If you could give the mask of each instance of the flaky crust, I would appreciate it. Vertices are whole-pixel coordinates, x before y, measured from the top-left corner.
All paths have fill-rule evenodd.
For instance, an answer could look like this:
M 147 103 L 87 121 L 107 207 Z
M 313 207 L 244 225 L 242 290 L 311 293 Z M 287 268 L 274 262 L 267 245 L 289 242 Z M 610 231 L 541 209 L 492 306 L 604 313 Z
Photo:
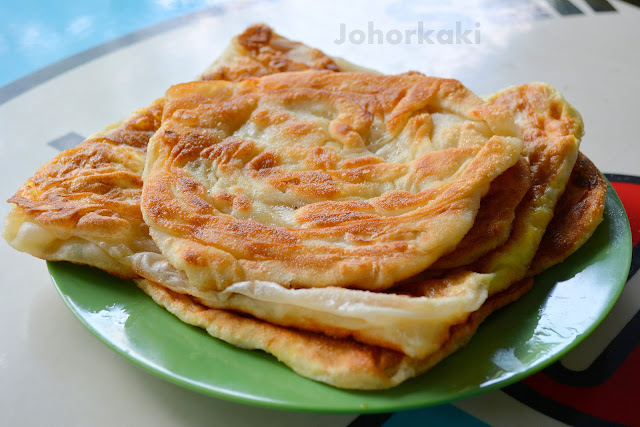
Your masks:
M 522 157 L 519 162 L 493 181 L 486 195 L 482 198 L 480 207 L 473 226 L 454 250 L 438 259 L 429 269 L 442 269 L 453 268 L 469 264 L 506 242 L 511 232 L 513 219 L 515 218 L 515 210 L 531 185 L 531 181 L 528 161 Z M 366 72 L 379 74 L 377 71 L 354 64 L 341 58 L 332 58 L 343 72 Z
M 459 285 L 460 279 L 479 275 L 486 280 L 489 296 L 502 291 L 526 276 L 547 228 L 553 217 L 556 206 L 564 191 L 578 156 L 580 140 L 583 134 L 583 123 L 580 115 L 555 88 L 543 83 L 531 83 L 505 89 L 488 97 L 487 103 L 498 106 L 511 113 L 521 130 L 524 143 L 523 152 L 529 163 L 531 174 L 531 186 L 516 209 L 516 214 L 508 240 L 495 250 L 464 267 L 465 275 L 458 268 L 453 272 L 443 271 L 438 274 L 423 274 L 401 284 L 396 291 L 420 296 L 434 287 Z M 558 251 L 555 256 L 556 261 L 571 253 Z M 590 220 L 593 228 L 601 220 L 595 215 Z M 572 233 L 567 229 L 567 236 Z
M 194 286 L 218 291 L 242 280 L 269 280 L 286 287 L 347 287 L 380 291 L 420 271 L 456 246 L 472 226 L 481 199 L 492 180 L 517 162 L 522 146 L 516 126 L 499 108 L 491 108 L 456 81 L 427 77 L 414 73 L 395 76 L 307 71 L 279 74 L 237 83 L 187 83 L 169 89 L 161 128 L 150 141 L 144 178 L 145 182 L 141 206 L 155 241 L 174 266 L 185 271 Z

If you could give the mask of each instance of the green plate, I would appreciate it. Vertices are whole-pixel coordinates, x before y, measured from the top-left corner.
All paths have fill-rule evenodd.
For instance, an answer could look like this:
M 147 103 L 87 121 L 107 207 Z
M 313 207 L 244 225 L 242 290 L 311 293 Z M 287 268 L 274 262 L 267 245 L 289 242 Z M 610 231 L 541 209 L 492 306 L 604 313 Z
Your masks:
M 259 351 L 242 350 L 210 337 L 205 331 L 186 325 L 157 305 L 130 281 L 121 280 L 92 268 L 63 263 L 49 263 L 49 271 L 60 294 L 70 309 L 90 331 L 121 355 L 145 369 L 179 385 L 213 396 L 247 404 L 283 409 L 330 412 L 370 412 L 393 411 L 445 403 L 509 385 L 548 366 L 581 342 L 605 317 L 620 294 L 626 281 L 631 259 L 631 233 L 624 209 L 613 189 L 608 187 L 604 220 L 589 241 L 568 260 L 537 277 L 532 291 L 514 303 L 494 313 L 481 326 L 469 344 L 425 374 L 390 390 L 369 392 L 339 390 L 298 376 L 271 356 Z

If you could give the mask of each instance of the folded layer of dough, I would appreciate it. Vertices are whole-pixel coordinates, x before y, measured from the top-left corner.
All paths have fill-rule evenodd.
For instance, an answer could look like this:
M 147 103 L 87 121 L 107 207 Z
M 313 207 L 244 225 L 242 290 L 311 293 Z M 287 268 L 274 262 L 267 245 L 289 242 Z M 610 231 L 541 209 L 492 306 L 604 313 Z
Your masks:
M 526 293 L 533 284 L 533 279 L 525 279 L 489 299 L 463 322 L 452 327 L 447 338 L 438 350 L 423 358 L 413 358 L 399 352 L 382 347 L 363 344 L 352 339 L 343 339 L 276 325 L 229 311 L 214 309 L 203 305 L 190 296 L 174 292 L 148 280 L 142 279 L 135 283 L 158 304 L 184 322 L 205 329 L 210 335 L 243 349 L 264 351 L 272 355 L 302 376 L 345 389 L 377 390 L 390 388 L 427 371 L 447 356 L 463 347 L 471 338 L 483 320 L 494 311 L 514 301 Z

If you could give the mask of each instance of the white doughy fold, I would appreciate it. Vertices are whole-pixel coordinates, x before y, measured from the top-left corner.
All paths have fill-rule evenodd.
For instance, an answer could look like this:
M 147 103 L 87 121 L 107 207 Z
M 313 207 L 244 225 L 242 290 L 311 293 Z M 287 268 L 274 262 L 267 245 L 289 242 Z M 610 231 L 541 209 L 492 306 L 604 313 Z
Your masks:
M 285 288 L 276 283 L 263 281 L 250 281 L 238 282 L 220 292 L 200 292 L 190 283 L 185 273 L 175 268 L 161 255 L 153 253 L 139 253 L 132 256 L 133 269 L 140 275 L 179 293 L 187 293 L 195 297 L 205 305 L 213 308 L 237 310 L 280 325 L 323 331 L 335 336 L 352 336 L 361 341 L 399 350 L 412 357 L 423 357 L 437 350 L 442 342 L 448 337 L 450 325 L 464 322 L 468 314 L 478 309 L 487 298 L 487 275 L 472 273 L 468 275 L 454 288 L 449 288 L 446 295 L 438 297 L 416 297 L 397 294 L 371 292 L 333 287 L 325 288 L 293 289 Z

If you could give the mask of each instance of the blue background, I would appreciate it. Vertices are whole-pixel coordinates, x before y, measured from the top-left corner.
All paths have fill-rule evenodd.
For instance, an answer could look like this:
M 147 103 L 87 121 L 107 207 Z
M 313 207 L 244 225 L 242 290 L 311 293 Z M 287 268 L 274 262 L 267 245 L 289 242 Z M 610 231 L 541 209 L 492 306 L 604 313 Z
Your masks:
M 196 12 L 225 3 L 225 1 L 199 0 L 98 0 L 94 1 L 80 0 L 48 1 L 37 0 L 14 1 L 0 1 L 0 87 L 69 56 L 136 31 L 170 19 Z

